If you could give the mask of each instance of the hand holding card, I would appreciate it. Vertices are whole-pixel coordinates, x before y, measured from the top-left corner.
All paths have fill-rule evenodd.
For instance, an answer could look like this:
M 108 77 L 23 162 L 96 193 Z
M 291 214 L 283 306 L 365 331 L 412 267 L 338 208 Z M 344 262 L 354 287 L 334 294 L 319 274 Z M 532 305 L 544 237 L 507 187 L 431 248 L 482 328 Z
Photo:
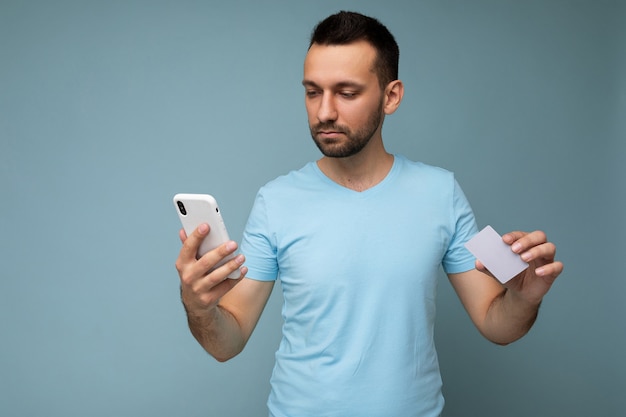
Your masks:
M 487 226 L 465 244 L 466 248 L 503 284 L 507 282 L 518 274 L 526 269 L 529 265 L 521 259 L 519 255 L 513 252 L 510 247 L 503 241 L 501 236 L 490 226 Z

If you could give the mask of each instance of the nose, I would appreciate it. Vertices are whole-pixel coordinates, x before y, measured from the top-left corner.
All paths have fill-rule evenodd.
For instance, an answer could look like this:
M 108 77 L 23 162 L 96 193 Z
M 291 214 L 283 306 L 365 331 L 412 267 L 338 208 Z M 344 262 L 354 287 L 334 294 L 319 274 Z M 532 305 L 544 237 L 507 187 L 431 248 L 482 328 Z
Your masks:
M 317 114 L 317 117 L 320 122 L 336 121 L 338 115 L 337 111 L 332 94 L 323 94 Z

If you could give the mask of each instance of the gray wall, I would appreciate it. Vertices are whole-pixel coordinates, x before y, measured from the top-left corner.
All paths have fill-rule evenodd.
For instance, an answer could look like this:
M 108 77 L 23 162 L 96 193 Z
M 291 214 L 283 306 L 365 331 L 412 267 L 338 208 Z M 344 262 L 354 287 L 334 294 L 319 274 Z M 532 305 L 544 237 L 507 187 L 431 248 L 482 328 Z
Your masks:
M 175 192 L 209 192 L 217 195 L 233 238 L 240 238 L 256 189 L 268 180 L 319 156 L 307 132 L 300 80 L 308 34 L 316 21 L 340 9 L 352 9 L 376 16 L 391 28 L 401 47 L 401 76 L 407 87 L 402 109 L 386 120 L 384 135 L 389 150 L 455 171 L 474 207 L 480 227 L 490 223 L 498 230 L 542 228 L 557 245 L 567 268 L 545 300 L 538 323 L 528 336 L 509 347 L 495 347 L 478 336 L 443 275 L 440 282 L 437 336 L 449 416 L 617 416 L 626 413 L 623 389 L 626 385 L 623 260 L 626 210 L 623 170 L 626 152 L 626 8 L 619 1 L 321 1 L 303 4 L 285 1 L 251 2 L 156 1 L 58 2 L 1 0 L 0 5 L 0 259 L 0 415 L 15 416 L 249 416 L 264 415 L 269 377 L 280 333 L 280 296 L 277 290 L 244 354 L 221 365 L 206 355 L 188 333 L 173 265 L 179 248 L 178 224 L 170 199 Z

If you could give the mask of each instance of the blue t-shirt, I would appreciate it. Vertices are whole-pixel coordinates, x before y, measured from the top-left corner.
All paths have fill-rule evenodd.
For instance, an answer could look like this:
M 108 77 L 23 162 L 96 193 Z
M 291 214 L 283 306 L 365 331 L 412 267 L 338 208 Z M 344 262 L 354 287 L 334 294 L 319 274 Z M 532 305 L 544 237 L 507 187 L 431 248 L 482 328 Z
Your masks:
M 437 277 L 440 266 L 450 274 L 474 269 L 474 258 L 462 245 L 477 232 L 473 212 L 452 173 L 396 155 L 391 170 L 382 182 L 361 193 L 341 186 L 326 177 L 314 162 L 269 183 L 259 191 L 244 233 L 241 250 L 245 254 L 249 278 L 257 280 L 281 280 L 284 299 L 282 340 L 277 352 L 268 404 L 271 416 L 385 416 L 439 416 L 443 408 L 442 385 L 433 337 Z

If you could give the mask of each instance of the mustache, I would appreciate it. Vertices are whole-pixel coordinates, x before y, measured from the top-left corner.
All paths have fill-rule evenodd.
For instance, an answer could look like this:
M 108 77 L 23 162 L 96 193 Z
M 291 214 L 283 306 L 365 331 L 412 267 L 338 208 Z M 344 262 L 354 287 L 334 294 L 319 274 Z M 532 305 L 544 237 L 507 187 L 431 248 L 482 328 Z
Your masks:
M 334 122 L 322 122 L 313 126 L 313 127 L 310 129 L 316 133 L 318 133 L 322 131 L 330 131 L 342 133 L 347 133 L 349 129 L 343 126 L 335 124 Z

